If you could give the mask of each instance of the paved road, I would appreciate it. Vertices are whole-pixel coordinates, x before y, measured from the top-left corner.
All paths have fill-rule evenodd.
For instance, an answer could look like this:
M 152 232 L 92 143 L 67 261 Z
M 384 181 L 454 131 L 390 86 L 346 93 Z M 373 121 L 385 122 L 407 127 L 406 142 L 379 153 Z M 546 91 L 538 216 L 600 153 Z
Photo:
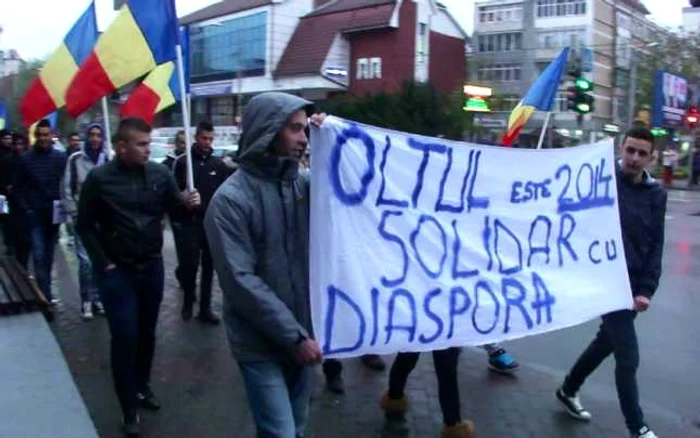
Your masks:
M 538 437 L 626 437 L 614 390 L 612 365 L 608 363 L 595 374 L 582 392 L 582 397 L 595 417 L 589 425 L 573 422 L 559 410 L 553 398 L 553 392 L 566 371 L 591 338 L 596 328 L 596 322 L 578 327 L 510 343 L 507 347 L 519 357 L 523 365 L 515 377 L 504 377 L 487 372 L 484 352 L 467 348 L 461 356 L 460 387 L 464 401 L 462 411 L 477 424 L 479 438 Z M 700 380 L 695 373 L 700 355 L 700 329 L 695 316 L 700 306 L 700 218 L 690 215 L 700 211 L 700 194 L 689 192 L 672 192 L 669 206 L 664 278 L 652 309 L 637 320 L 643 357 L 640 372 L 642 403 L 649 420 L 661 437 L 700 437 L 700 428 L 692 423 L 700 421 Z M 196 322 L 183 323 L 179 318 L 180 292 L 174 287 L 172 242 L 168 239 L 165 246 L 166 272 L 166 293 L 160 318 L 158 346 L 153 375 L 153 386 L 165 406 L 160 413 L 143 415 L 145 434 L 150 437 L 253 437 L 254 433 L 239 372 L 229 354 L 223 328 L 203 326 Z M 87 323 L 79 319 L 75 259 L 64 244 L 57 255 L 55 282 L 63 301 L 59 306 L 53 328 L 100 435 L 107 438 L 119 437 L 119 410 L 111 385 L 108 357 L 109 337 L 106 322 L 100 319 Z M 346 362 L 347 395 L 338 397 L 324 391 L 320 371 L 308 435 L 313 438 L 356 437 L 378 437 L 382 418 L 378 403 L 388 375 L 365 370 L 355 359 Z M 414 438 L 439 437 L 441 418 L 430 356 L 425 354 L 410 381 L 408 390 L 412 403 L 410 417 Z M 216 293 L 215 309 L 220 312 L 220 293 Z

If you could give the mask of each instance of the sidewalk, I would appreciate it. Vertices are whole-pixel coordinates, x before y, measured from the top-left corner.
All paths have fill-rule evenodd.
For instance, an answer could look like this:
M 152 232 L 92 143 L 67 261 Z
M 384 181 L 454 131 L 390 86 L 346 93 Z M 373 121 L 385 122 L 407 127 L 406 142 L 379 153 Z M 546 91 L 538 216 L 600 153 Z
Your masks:
M 159 324 L 157 349 L 153 373 L 153 388 L 164 404 L 160 413 L 143 412 L 142 417 L 144 436 L 157 438 L 188 437 L 255 437 L 238 369 L 229 352 L 223 327 L 203 326 L 194 320 L 186 323 L 180 319 L 180 291 L 175 288 L 172 243 L 166 230 L 166 286 Z M 569 418 L 557 405 L 553 394 L 563 376 L 549 370 L 523 364 L 514 377 L 496 375 L 487 370 L 485 352 L 466 348 L 461 356 L 460 387 L 463 398 L 462 412 L 476 423 L 478 438 L 627 437 L 617 401 L 612 375 L 607 386 L 588 385 L 582 392 L 582 400 L 594 416 L 590 424 L 581 424 Z M 122 437 L 119 431 L 120 414 L 112 386 L 109 362 L 109 334 L 105 320 L 99 319 L 87 323 L 80 320 L 75 260 L 70 250 L 57 251 L 55 283 L 62 301 L 57 310 L 53 329 L 65 354 L 71 370 L 101 437 L 108 438 Z M 323 379 L 320 369 L 308 433 L 309 438 L 379 437 L 382 420 L 379 399 L 387 383 L 388 372 L 378 373 L 365 369 L 356 358 L 344 362 L 345 370 L 346 396 L 335 396 L 323 390 Z M 425 353 L 409 381 L 408 392 L 411 403 L 409 416 L 414 438 L 439 437 L 441 417 L 431 356 Z M 647 400 L 642 401 L 648 420 L 660 437 L 700 437 L 700 429 Z M 220 313 L 221 303 L 220 291 L 215 291 L 214 311 Z

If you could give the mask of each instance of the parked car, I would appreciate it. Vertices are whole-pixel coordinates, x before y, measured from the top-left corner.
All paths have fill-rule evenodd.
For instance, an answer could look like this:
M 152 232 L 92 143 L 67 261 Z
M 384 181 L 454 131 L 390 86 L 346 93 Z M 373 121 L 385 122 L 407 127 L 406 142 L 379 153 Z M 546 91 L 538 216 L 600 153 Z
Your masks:
M 227 166 L 234 169 L 239 166 L 235 163 L 235 157 L 238 149 L 238 145 L 228 145 L 220 146 L 215 144 L 214 146 L 213 155 L 221 158 Z
M 168 154 L 172 148 L 172 146 L 166 143 L 152 142 L 150 146 L 150 155 L 149 160 L 154 162 L 161 163 L 165 160 Z

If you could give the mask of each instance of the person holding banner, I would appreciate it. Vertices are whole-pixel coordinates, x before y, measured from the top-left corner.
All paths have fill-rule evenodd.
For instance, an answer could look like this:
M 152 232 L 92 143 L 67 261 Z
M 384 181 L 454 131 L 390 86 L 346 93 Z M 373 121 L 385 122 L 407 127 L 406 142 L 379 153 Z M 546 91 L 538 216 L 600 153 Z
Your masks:
M 63 221 L 60 186 L 67 159 L 66 154 L 53 148 L 52 132 L 50 122 L 45 119 L 36 124 L 36 142 L 32 148 L 20 157 L 13 187 L 13 192 L 22 214 L 22 218 L 27 224 L 33 258 L 34 273 L 39 287 L 46 299 L 53 305 L 59 301 L 51 292 L 51 275 L 55 247 L 58 240 L 59 225 Z
M 612 353 L 615 358 L 615 376 L 619 402 L 628 428 L 633 438 L 657 438 L 645 422 L 639 403 L 636 375 L 639 364 L 639 350 L 634 321 L 638 313 L 646 311 L 658 286 L 661 273 L 667 195 L 660 184 L 653 179 L 645 169 L 652 162 L 654 149 L 654 138 L 650 130 L 640 127 L 629 130 L 621 147 L 621 160 L 616 172 L 621 229 L 629 278 L 634 300 L 634 309 L 617 311 L 602 316 L 602 323 L 595 338 L 579 358 L 556 393 L 556 397 L 571 416 L 587 422 L 592 416 L 582 405 L 577 394 L 587 377 Z
M 78 210 L 77 231 L 89 254 L 98 283 L 111 334 L 111 364 L 115 388 L 122 409 L 124 433 L 129 436 L 138 436 L 140 432 L 138 407 L 157 411 L 162 407 L 150 387 L 150 373 L 155 350 L 156 326 L 163 294 L 164 278 L 162 254 L 163 236 L 161 225 L 164 215 L 177 216 L 200 207 L 201 201 L 197 191 L 180 193 L 172 175 L 164 166 L 149 161 L 151 125 L 140 119 L 126 118 L 121 121 L 117 130 L 115 146 L 116 158 L 90 172 L 82 187 Z
M 214 196 L 206 213 L 204 224 L 215 267 L 224 294 L 224 315 L 230 347 L 241 371 L 259 438 L 303 438 L 309 411 L 309 402 L 313 388 L 314 366 L 322 360 L 321 350 L 312 332 L 309 296 L 309 186 L 307 175 L 299 172 L 299 163 L 308 144 L 306 130 L 313 105 L 310 101 L 285 93 L 269 92 L 254 97 L 245 108 L 237 160 L 241 168 L 223 183 Z
M 435 371 L 438 382 L 438 395 L 443 416 L 444 427 L 441 434 L 442 438 L 474 438 L 474 424 L 470 421 L 462 421 L 457 369 L 461 348 L 455 347 L 446 349 L 432 352 Z M 382 396 L 381 406 L 385 414 L 384 432 L 394 435 L 404 435 L 408 434 L 405 416 L 408 405 L 408 401 L 404 391 L 409 376 L 417 364 L 420 354 L 416 352 L 402 352 L 397 354 L 391 369 L 389 379 L 389 390 Z

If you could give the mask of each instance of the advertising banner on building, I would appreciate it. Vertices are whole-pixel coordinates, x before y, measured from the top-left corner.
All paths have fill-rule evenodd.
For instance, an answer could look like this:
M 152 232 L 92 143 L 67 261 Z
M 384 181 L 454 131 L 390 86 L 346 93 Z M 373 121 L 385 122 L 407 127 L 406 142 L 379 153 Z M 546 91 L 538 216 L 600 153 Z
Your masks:
M 682 77 L 665 71 L 660 70 L 656 72 L 654 86 L 654 94 L 652 122 L 654 127 L 675 128 L 679 128 L 683 126 L 683 122 L 688 103 L 688 84 L 686 79 Z

